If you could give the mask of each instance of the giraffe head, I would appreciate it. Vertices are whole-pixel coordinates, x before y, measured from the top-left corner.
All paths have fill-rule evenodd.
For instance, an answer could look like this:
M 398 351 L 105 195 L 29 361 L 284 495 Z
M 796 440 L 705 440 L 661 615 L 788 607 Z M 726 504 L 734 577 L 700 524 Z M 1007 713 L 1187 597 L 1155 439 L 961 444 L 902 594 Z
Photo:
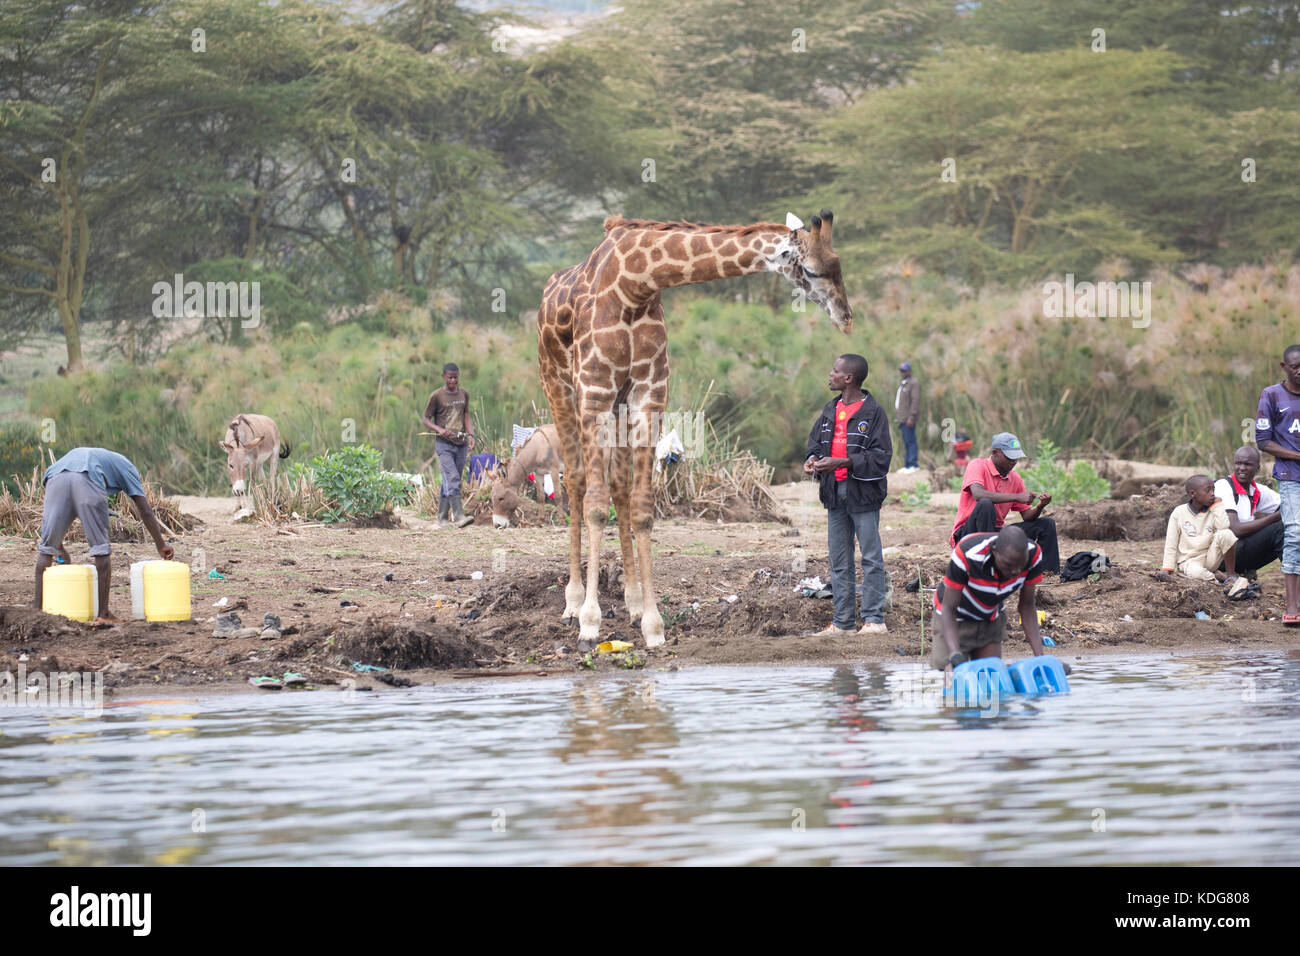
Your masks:
M 806 226 L 792 214 L 787 214 L 787 226 L 791 229 L 790 242 L 781 259 L 780 269 L 793 284 L 804 290 L 809 297 L 826 312 L 837 329 L 846 334 L 851 331 L 853 317 L 842 279 L 839 259 L 832 249 L 833 212 L 824 208 L 820 214 L 812 217 L 811 226 Z

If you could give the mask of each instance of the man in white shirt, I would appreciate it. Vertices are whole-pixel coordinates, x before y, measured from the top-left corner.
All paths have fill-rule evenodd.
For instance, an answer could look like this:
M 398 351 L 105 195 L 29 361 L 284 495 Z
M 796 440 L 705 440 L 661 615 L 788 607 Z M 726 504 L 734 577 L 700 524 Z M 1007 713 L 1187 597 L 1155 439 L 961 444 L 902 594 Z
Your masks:
M 1284 527 L 1281 521 L 1279 493 L 1266 486 L 1257 484 L 1254 480 L 1260 465 L 1259 451 L 1252 446 L 1242 446 L 1235 451 L 1232 474 L 1215 482 L 1214 494 L 1223 501 L 1231 530 L 1238 539 L 1236 546 L 1236 571 L 1241 574 L 1252 573 L 1281 558 L 1284 538 Z

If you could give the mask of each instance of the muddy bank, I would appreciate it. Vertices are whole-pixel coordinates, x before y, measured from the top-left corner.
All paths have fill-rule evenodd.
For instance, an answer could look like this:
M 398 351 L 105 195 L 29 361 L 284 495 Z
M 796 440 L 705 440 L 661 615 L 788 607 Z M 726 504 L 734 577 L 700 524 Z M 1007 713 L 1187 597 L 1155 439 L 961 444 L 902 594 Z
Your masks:
M 826 643 L 807 636 L 829 623 L 831 601 L 795 595 L 793 572 L 719 558 L 689 573 L 725 582 L 727 594 L 701 598 L 696 587 L 667 587 L 660 605 L 667 627 L 667 645 L 647 651 L 621 604 L 621 587 L 601 589 L 606 621 L 602 637 L 635 644 L 629 655 L 579 654 L 576 625 L 559 621 L 564 605 L 560 563 L 511 581 L 486 581 L 419 619 L 399 607 L 322 622 L 304 617 L 297 631 L 274 641 L 212 638 L 210 624 L 129 622 L 118 626 L 89 626 L 18 607 L 0 611 L 1 669 L 14 670 L 24 654 L 27 670 L 105 671 L 105 686 L 133 691 L 162 682 L 179 688 L 237 684 L 259 674 L 303 673 L 316 686 L 338 685 L 349 679 L 360 687 L 385 679 L 378 667 L 417 683 L 430 681 L 434 671 L 463 678 L 466 672 L 568 673 L 621 668 L 675 668 L 692 664 L 835 663 L 858 660 L 900 660 L 922 654 L 922 596 L 904 589 L 917 567 L 902 564 L 890 567 L 895 602 L 885 617 L 890 633 Z M 1228 602 L 1216 587 L 1158 580 L 1152 571 L 1119 568 L 1096 580 L 1044 586 L 1038 606 L 1049 614 L 1046 631 L 1058 641 L 1060 656 L 1109 650 L 1161 650 L 1293 646 L 1294 640 L 1279 626 L 1280 601 Z M 1013 612 L 1009 657 L 1027 650 Z M 938 579 L 941 559 L 918 562 L 927 585 Z M 824 562 L 811 560 L 807 572 L 825 575 Z M 1194 619 L 1197 610 L 1209 615 L 1208 622 Z M 926 606 L 927 644 L 932 615 Z
M 1140 493 L 1124 499 L 1109 499 L 1096 502 L 1069 504 L 1056 508 L 1054 514 L 1059 534 L 1078 540 L 1111 541 L 1164 541 L 1170 511 L 1187 500 L 1186 490 L 1181 484 L 1145 485 Z
M 948 509 L 886 510 L 881 527 L 894 603 L 886 615 L 889 634 L 824 643 L 807 636 L 831 622 L 831 601 L 800 596 L 793 588 L 803 576 L 828 577 L 824 515 L 816 506 L 814 485 L 783 488 L 792 524 L 670 520 L 655 525 L 656 577 L 667 645 L 648 651 L 622 604 L 622 581 L 612 529 L 605 541 L 599 600 L 605 615 L 602 639 L 631 641 L 635 650 L 621 655 L 579 654 L 576 625 L 563 621 L 567 536 L 566 528 L 468 529 L 299 527 L 280 534 L 255 526 L 213 522 L 176 539 L 178 557 L 221 569 L 225 579 L 194 576 L 192 621 L 94 626 L 42 614 L 29 607 L 34 545 L 20 538 L 0 542 L 0 669 L 15 670 L 21 658 L 28 671 L 100 671 L 116 693 L 156 696 L 156 688 L 245 688 L 248 677 L 299 672 L 317 688 L 378 686 L 380 680 L 428 682 L 494 674 L 569 674 L 620 668 L 671 669 L 698 664 L 832 663 L 913 659 L 921 653 L 922 594 L 904 590 L 918 573 L 932 587 L 947 562 Z M 1262 600 L 1229 603 L 1216 586 L 1156 579 L 1162 541 L 1088 541 L 1063 535 L 1062 554 L 1105 547 L 1117 567 L 1099 579 L 1042 586 L 1040 604 L 1062 657 L 1115 652 L 1294 647 L 1300 636 L 1281 628 L 1281 580 L 1275 568 L 1261 574 Z M 276 639 L 214 637 L 212 618 L 234 608 L 245 624 L 259 624 L 267 612 L 281 617 L 284 632 Z M 120 614 L 129 610 L 128 564 L 150 554 L 137 545 L 115 552 L 112 606 Z M 1027 652 L 1013 606 L 1009 657 Z M 73 546 L 74 561 L 87 559 Z

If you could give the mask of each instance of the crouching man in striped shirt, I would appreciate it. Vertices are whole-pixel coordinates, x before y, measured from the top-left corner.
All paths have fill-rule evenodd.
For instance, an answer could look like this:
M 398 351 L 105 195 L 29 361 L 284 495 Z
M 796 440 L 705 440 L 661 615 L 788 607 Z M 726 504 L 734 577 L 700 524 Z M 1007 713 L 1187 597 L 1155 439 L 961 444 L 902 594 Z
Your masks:
M 999 657 L 1006 634 L 1006 615 L 1002 605 L 1004 600 L 1019 591 L 1019 613 L 1024 630 L 1035 657 L 1043 654 L 1035 602 L 1035 587 L 1042 578 L 1042 547 L 1030 540 L 1019 527 L 1011 525 L 998 532 L 983 532 L 966 535 L 957 542 L 942 583 L 936 589 L 934 605 L 939 625 L 932 649 L 931 664 L 951 679 L 951 668 L 972 658 Z

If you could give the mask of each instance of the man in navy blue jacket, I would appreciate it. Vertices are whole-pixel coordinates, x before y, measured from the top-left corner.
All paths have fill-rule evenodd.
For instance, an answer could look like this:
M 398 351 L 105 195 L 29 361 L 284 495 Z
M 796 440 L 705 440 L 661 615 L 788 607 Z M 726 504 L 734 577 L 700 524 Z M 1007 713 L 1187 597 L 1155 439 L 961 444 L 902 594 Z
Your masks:
M 826 405 L 809 435 L 803 471 L 820 477 L 820 500 L 828 513 L 828 542 L 834 615 L 832 625 L 813 636 L 827 638 L 852 635 L 857 624 L 855 537 L 861 548 L 864 578 L 861 593 L 864 624 L 858 634 L 887 634 L 883 613 L 887 584 L 879 532 L 879 511 L 888 491 L 886 477 L 893 453 L 888 417 L 876 400 L 861 387 L 869 372 L 868 361 L 859 354 L 843 354 L 836 360 L 828 378 L 828 388 L 840 394 Z

